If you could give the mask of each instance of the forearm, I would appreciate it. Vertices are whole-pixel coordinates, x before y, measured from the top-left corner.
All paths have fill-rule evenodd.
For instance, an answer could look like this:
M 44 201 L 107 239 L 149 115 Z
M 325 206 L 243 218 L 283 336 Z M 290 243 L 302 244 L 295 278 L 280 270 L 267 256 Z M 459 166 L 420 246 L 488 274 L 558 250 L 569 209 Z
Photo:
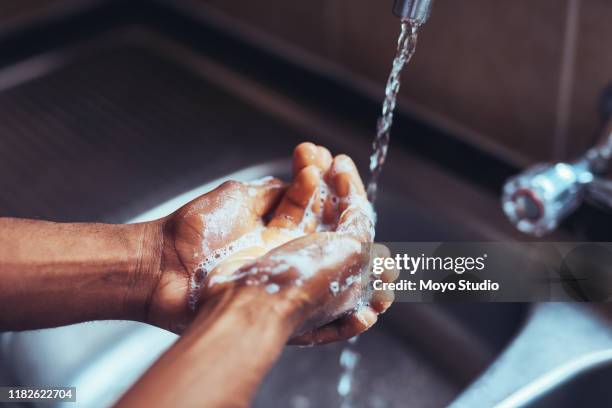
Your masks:
M 11 313 L 0 314 L 0 331 L 42 328 L 100 319 L 141 319 L 151 290 L 151 273 L 159 263 L 160 227 L 155 223 L 121 225 L 78 223 L 59 223 L 7 218 L 0 218 L 0 305 Z
M 211 299 L 199 313 L 196 319 L 175 345 L 171 347 L 121 400 L 116 407 L 146 406 L 151 407 L 179 406 L 184 407 L 200 406 L 213 407 L 241 407 L 249 405 L 260 383 L 278 357 L 295 327 L 294 314 L 290 305 L 274 298 L 255 288 L 249 288 L 237 296 L 231 293 L 225 293 L 218 299 Z

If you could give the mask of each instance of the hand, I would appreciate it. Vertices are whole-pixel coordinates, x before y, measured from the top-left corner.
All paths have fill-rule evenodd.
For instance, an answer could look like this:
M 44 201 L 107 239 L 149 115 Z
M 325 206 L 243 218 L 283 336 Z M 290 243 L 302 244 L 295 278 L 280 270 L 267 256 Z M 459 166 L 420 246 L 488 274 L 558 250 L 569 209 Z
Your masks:
M 263 218 L 276 206 L 285 190 L 284 184 L 278 179 L 270 178 L 258 183 L 249 184 L 232 181 L 225 182 L 214 190 L 190 202 L 169 216 L 154 222 L 159 223 L 162 232 L 160 244 L 162 255 L 157 281 L 148 308 L 146 322 L 180 334 L 195 317 L 196 311 L 190 305 L 190 297 L 198 291 L 198 283 L 201 279 L 203 271 L 201 266 L 204 261 L 245 234 L 263 224 Z
M 259 287 L 262 301 L 291 304 L 295 317 L 296 336 L 291 342 L 298 344 L 322 343 L 351 337 L 369 328 L 392 301 L 392 293 L 375 293 L 373 299 L 360 300 L 366 280 L 362 278 L 362 269 L 368 260 L 362 250 L 361 243 L 370 243 L 373 237 L 373 216 L 357 171 L 351 159 L 341 154 L 333 159 L 328 150 L 305 142 L 296 149 L 294 155 L 294 181 L 286 191 L 278 180 L 271 179 L 255 184 L 231 182 L 190 203 L 164 220 L 164 259 L 160 281 L 151 302 L 150 319 L 155 324 L 180 332 L 195 315 L 187 305 L 190 292 L 193 307 L 198 297 L 200 306 L 221 293 L 249 286 Z M 383 274 L 383 280 L 392 280 L 396 276 L 392 272 Z M 264 226 L 263 219 L 272 212 L 274 217 Z
M 363 299 L 369 276 L 363 270 L 369 259 L 369 253 L 363 251 L 362 243 L 372 243 L 374 231 L 373 211 L 367 200 L 364 188 L 353 161 L 343 154 L 333 159 L 328 150 L 308 143 L 297 146 L 294 155 L 294 179 L 284 196 L 265 232 L 269 234 L 276 230 L 287 231 L 305 235 L 279 246 L 257 259 L 244 260 L 244 253 L 239 253 L 234 257 L 245 266 L 238 268 L 233 257 L 219 267 L 209 275 L 204 298 L 212 296 L 220 283 L 228 283 L 264 287 L 272 302 L 281 302 L 289 299 L 298 311 L 296 336 L 290 341 L 294 344 L 319 344 L 349 338 L 366 330 L 376 322 L 378 314 L 384 312 L 393 300 L 393 292 L 375 292 L 372 299 Z M 387 281 L 395 280 L 397 271 L 386 271 L 382 278 Z M 377 256 L 388 256 L 388 248 L 377 246 Z

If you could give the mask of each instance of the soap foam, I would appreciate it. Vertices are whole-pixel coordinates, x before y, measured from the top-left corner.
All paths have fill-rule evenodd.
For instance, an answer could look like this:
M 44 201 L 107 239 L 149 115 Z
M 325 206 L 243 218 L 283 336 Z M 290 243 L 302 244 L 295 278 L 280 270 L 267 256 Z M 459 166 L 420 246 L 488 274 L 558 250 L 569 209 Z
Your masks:
M 271 176 L 266 176 L 249 182 L 247 184 L 251 186 L 262 186 L 267 184 L 275 178 Z
M 339 233 L 356 233 L 359 228 L 364 228 L 368 236 L 368 242 L 373 242 L 375 236 L 376 214 L 372 205 L 367 199 L 361 195 L 357 194 L 351 185 L 351 188 L 346 198 L 339 199 L 341 203 L 345 204 L 348 206 L 340 217 L 343 222 L 338 227 L 336 231 Z
M 266 266 L 264 270 L 260 270 L 255 261 L 242 268 L 241 272 L 228 275 L 215 275 L 210 278 L 209 286 L 238 280 L 247 277 L 247 284 L 264 284 L 263 277 L 268 278 L 267 274 L 281 274 L 293 269 L 298 272 L 298 277 L 293 283 L 299 286 L 319 270 L 339 263 L 347 250 L 356 252 L 362 249 L 359 242 L 352 240 L 341 240 L 337 241 L 331 240 L 322 248 L 318 245 L 314 244 L 291 253 L 281 252 L 270 257 L 271 265 Z M 313 194 L 306 207 L 303 218 L 295 229 L 279 229 L 281 233 L 292 240 L 307 235 L 307 227 L 312 224 L 316 225 L 315 232 L 333 231 L 336 226 L 323 223 L 324 204 L 328 199 L 336 208 L 342 203 L 347 204 L 347 211 L 351 210 L 336 231 L 341 234 L 354 233 L 357 228 L 364 228 L 362 220 L 366 220 L 370 240 L 374 239 L 375 214 L 373 208 L 366 198 L 356 193 L 351 185 L 348 197 L 340 198 L 331 191 L 326 183 L 321 179 L 318 194 Z M 195 310 L 203 281 L 207 275 L 230 256 L 240 250 L 254 245 L 266 246 L 261 234 L 264 229 L 263 225 L 223 247 L 212 251 L 199 266 L 200 273 L 194 273 L 191 280 L 189 302 L 191 308 Z M 227 229 L 223 228 L 229 214 L 235 214 L 240 203 L 235 199 L 231 200 L 204 218 L 205 237 L 212 236 L 221 240 L 227 233 Z M 330 285 L 330 290 L 335 293 L 348 289 L 358 280 L 358 276 L 349 276 L 343 284 Z M 257 186 L 267 184 L 273 177 L 265 177 L 247 184 L 250 186 Z M 320 211 L 316 212 L 313 207 L 317 198 L 321 201 Z M 249 187 L 249 195 L 257 194 L 253 187 Z M 210 252 L 203 242 L 203 252 Z M 267 291 L 271 284 L 266 287 Z
M 273 283 L 266 286 L 266 292 L 270 294 L 272 294 L 277 293 L 280 289 L 279 285 Z
M 195 310 L 200 293 L 201 286 L 206 276 L 231 255 L 242 249 L 253 246 L 259 245 L 263 245 L 261 233 L 265 227 L 260 226 L 259 227 L 225 246 L 215 250 L 200 263 L 196 271 L 192 276 L 190 284 L 189 303 L 191 309 Z M 198 271 L 201 271 L 200 276 L 198 276 Z
M 222 194 L 217 199 L 220 205 L 214 206 L 213 211 L 202 214 L 203 231 L 202 232 L 204 238 L 202 244 L 202 252 L 207 253 L 212 252 L 208 245 L 209 242 L 225 242 L 229 233 L 241 225 L 245 220 L 241 217 L 236 217 L 236 214 L 242 214 L 247 210 L 243 202 L 242 197 L 235 196 L 231 194 Z
M 322 247 L 317 244 L 312 244 L 294 252 L 288 253 L 282 252 L 272 255 L 269 259 L 276 265 L 269 270 L 269 272 L 275 274 L 286 272 L 291 269 L 297 271 L 301 279 L 307 279 L 312 277 L 318 270 L 334 266 L 343 260 L 348 252 L 360 252 L 361 246 L 356 240 L 339 240 L 331 239 Z
M 340 289 L 340 285 L 339 282 L 335 281 L 334 281 L 330 283 L 329 288 L 332 295 L 336 296 L 338 293 Z

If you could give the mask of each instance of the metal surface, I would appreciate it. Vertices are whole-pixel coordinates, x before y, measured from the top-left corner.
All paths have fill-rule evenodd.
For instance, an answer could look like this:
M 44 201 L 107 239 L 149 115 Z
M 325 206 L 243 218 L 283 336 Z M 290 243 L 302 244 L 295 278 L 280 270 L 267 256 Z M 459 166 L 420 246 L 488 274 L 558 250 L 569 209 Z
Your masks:
M 277 103 L 269 93 L 205 59 L 181 52 L 149 32 L 127 30 L 79 48 L 46 55 L 24 62 L 36 75 L 6 80 L 0 92 L 0 119 L 4 122 L 0 139 L 0 182 L 5 192 L 0 202 L 1 215 L 72 221 L 97 220 L 115 222 L 149 219 L 164 215 L 213 186 L 204 182 L 255 163 L 285 157 L 298 142 L 310 139 L 366 161 L 369 145 L 355 141 L 325 119 L 316 119 L 285 102 Z M 458 306 L 448 310 L 433 305 L 426 310 L 430 331 L 419 330 L 418 311 L 416 307 L 391 319 L 382 318 L 380 324 L 357 345 L 364 358 L 356 374 L 359 383 L 358 398 L 366 403 L 397 405 L 410 400 L 415 406 L 440 406 L 450 401 L 468 381 L 489 363 L 517 329 L 520 320 L 512 317 L 524 309 L 521 304 L 508 310 L 494 306 L 482 308 L 487 317 L 503 323 L 506 333 L 497 340 L 486 336 L 496 325 L 484 327 L 466 307 Z M 172 334 L 136 323 L 98 322 L 48 330 L 7 334 L 2 337 L 4 372 L 12 375 L 15 384 L 65 383 L 78 386 L 80 406 L 107 406 L 140 375 L 175 338 Z M 459 223 L 418 200 L 418 181 L 423 176 L 445 183 L 449 182 L 413 159 L 392 159 L 388 174 L 417 173 L 411 178 L 390 178 L 383 186 L 379 204 L 379 236 L 385 240 L 459 240 L 483 236 L 474 225 Z M 307 397 L 314 407 L 335 405 L 338 345 L 328 347 L 308 349 L 289 348 L 262 388 L 256 406 L 292 405 L 294 397 Z M 451 361 L 429 357 L 443 354 L 447 344 L 432 342 L 432 333 L 452 333 L 462 354 L 477 362 L 467 371 Z M 272 174 L 288 178 L 287 169 L 267 165 L 231 176 L 242 180 Z M 167 200 L 166 204 L 143 215 L 143 211 Z M 409 337 L 403 329 L 415 327 Z M 478 350 L 469 339 L 483 346 Z
M 394 3 L 393 10 L 394 14 L 403 19 L 417 23 L 419 25 L 426 23 L 430 16 L 433 4 L 433 0 L 395 0 Z
M 612 364 L 609 351 L 593 353 L 576 363 L 582 364 L 589 360 L 590 365 L 577 373 L 570 378 L 563 378 L 563 383 L 547 392 L 540 395 L 528 405 L 528 407 L 539 408 L 553 408 L 565 406 L 570 407 L 586 406 L 587 407 L 608 407 L 612 402 L 612 388 L 609 386 L 612 375 Z
M 127 219 L 164 200 L 213 178 L 260 161 L 282 157 L 307 136 L 297 132 L 242 103 L 216 87 L 205 83 L 195 74 L 144 47 L 116 46 L 111 42 L 67 60 L 61 67 L 47 63 L 62 56 L 41 57 L 27 64 L 39 67 L 35 78 L 18 78 L 0 93 L 0 191 L 0 215 L 78 221 L 102 219 L 113 222 Z
M 107 0 L 8 0 L 0 3 L 0 38 L 4 35 L 10 34 L 12 31 L 20 29 L 53 19 L 57 19 L 69 15 L 75 15 L 84 10 L 91 8 Z
M 109 407 L 177 337 L 165 331 L 139 323 L 95 322 L 54 329 L 6 334 L 2 338 L 2 350 L 18 380 L 24 384 L 70 384 L 78 389 L 80 407 Z M 363 401 L 374 401 L 395 406 L 409 400 L 416 406 L 439 406 L 448 402 L 460 390 L 450 377 L 443 377 L 414 350 L 407 346 L 398 338 L 379 328 L 366 335 L 357 347 L 363 354 L 363 361 L 358 372 L 359 387 L 356 392 L 356 399 Z M 329 406 L 336 403 L 335 384 L 339 368 L 336 361 L 340 344 L 312 349 L 288 349 L 264 384 L 255 405 L 265 407 L 275 405 L 290 406 L 296 398 L 305 398 L 314 406 Z M 243 181 L 258 179 L 266 175 L 274 175 L 287 178 L 290 171 L 290 161 L 284 160 L 249 168 L 206 184 L 169 200 L 129 221 L 142 222 L 164 216 L 228 179 Z M 384 228 L 389 228 L 391 220 L 383 218 Z M 422 392 L 426 387 L 433 387 L 436 392 Z M 413 379 L 408 383 L 403 383 L 405 378 Z
M 520 231 L 537 236 L 542 236 L 551 232 L 557 228 L 561 221 L 573 212 L 587 199 L 612 208 L 612 182 L 600 179 L 607 173 L 612 155 L 612 86 L 603 92 L 600 103 L 605 122 L 596 145 L 587 151 L 582 157 L 570 162 L 538 164 L 511 178 L 504 184 L 502 196 L 502 207 L 509 219 Z
M 364 161 L 369 152 L 368 138 L 355 137 L 364 130 L 339 124 L 332 109 L 321 115 L 294 99 L 287 99 L 204 58 L 158 41 L 154 34 L 147 32 L 127 39 L 87 45 L 83 49 L 40 56 L 25 64 L 36 67 L 30 76 L 6 80 L 0 90 L 0 167 L 0 186 L 8 192 L 0 197 L 0 214 L 61 220 L 116 221 L 156 218 L 210 188 L 204 183 L 256 163 L 269 163 L 232 176 L 246 179 L 270 173 L 288 177 L 282 163 L 269 166 L 271 160 L 284 158 L 297 142 L 310 139 Z M 497 357 L 521 327 L 525 305 L 402 305 L 393 308 L 358 345 L 363 359 L 357 373 L 359 401 L 368 406 L 403 406 L 434 407 L 445 405 Z M 40 331 L 2 335 L 2 372 L 11 375 L 13 383 L 34 384 L 66 382 L 79 385 L 80 406 L 103 406 L 111 403 L 175 338 L 172 334 L 148 326 L 126 322 L 98 322 Z M 379 203 L 379 238 L 385 241 L 404 240 L 427 241 L 510 239 L 512 228 L 504 229 L 495 199 L 397 148 L 392 152 Z M 545 361 L 547 348 L 537 347 L 543 336 L 561 339 L 568 327 L 577 333 L 588 326 L 583 349 L 568 348 L 562 353 L 569 360 L 580 356 L 607 333 L 604 326 L 589 325 L 594 317 L 586 312 L 573 313 L 564 305 L 550 304 L 546 310 L 558 318 L 531 320 L 511 347 L 501 360 L 459 400 L 485 392 L 494 401 L 502 401 L 555 365 L 528 364 L 536 357 Z M 336 405 L 337 346 L 287 350 L 260 390 L 255 406 L 302 406 L 306 400 L 313 406 Z M 493 374 L 500 366 L 523 382 L 506 384 Z M 528 366 L 535 370 L 532 376 L 521 377 Z M 153 211 L 142 212 L 167 200 Z M 448 197 L 453 197 L 453 206 L 448 206 Z
M 552 165 L 543 164 L 537 165 L 512 178 L 504 185 L 502 199 L 502 207 L 509 219 L 520 231 L 537 236 L 542 236 L 556 229 L 559 223 L 563 219 L 578 207 L 584 198 L 585 186 L 593 180 L 593 176 L 585 160 L 574 163 L 559 163 Z
M 491 407 L 510 408 L 527 406 L 540 407 L 560 407 L 573 406 L 567 401 L 558 401 L 556 405 L 543 405 L 544 396 L 552 392 L 563 394 L 565 384 L 586 372 L 605 365 L 612 370 L 612 328 L 608 322 L 593 314 L 588 308 L 575 304 L 550 303 L 538 305 L 534 310 L 528 322 L 519 335 L 486 373 L 473 384 L 453 403 L 450 407 Z M 593 401 L 593 405 L 584 404 L 584 406 L 604 407 L 612 403 L 612 399 Z M 576 394 L 584 393 L 585 389 L 573 389 Z

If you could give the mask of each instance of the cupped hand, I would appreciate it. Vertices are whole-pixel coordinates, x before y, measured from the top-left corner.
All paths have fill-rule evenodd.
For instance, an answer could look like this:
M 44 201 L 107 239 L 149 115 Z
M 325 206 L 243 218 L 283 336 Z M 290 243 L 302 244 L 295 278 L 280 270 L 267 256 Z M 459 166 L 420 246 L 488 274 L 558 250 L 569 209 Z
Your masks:
M 362 182 L 352 160 L 343 154 L 333 158 L 327 149 L 305 142 L 295 149 L 293 166 L 294 178 L 288 189 L 278 180 L 270 178 L 253 183 L 229 182 L 190 203 L 163 220 L 163 253 L 162 272 L 149 308 L 149 318 L 154 324 L 180 333 L 195 316 L 196 310 L 210 299 L 228 290 L 240 292 L 240 288 L 257 288 L 263 301 L 290 303 L 294 311 L 294 335 L 291 342 L 295 344 L 318 344 L 352 337 L 370 328 L 393 301 L 393 292 L 368 292 L 369 273 L 366 269 L 370 254 L 363 245 L 373 242 L 374 226 L 373 211 L 367 200 Z M 381 276 L 386 282 L 397 278 L 396 271 L 387 271 Z M 385 247 L 375 246 L 376 256 L 384 256 L 388 253 Z
M 272 178 L 267 178 L 259 182 L 250 184 L 233 181 L 227 181 L 212 191 L 190 202 L 172 214 L 156 222 L 160 224 L 162 232 L 160 272 L 147 309 L 147 322 L 180 334 L 193 319 L 197 311 L 195 305 L 200 283 L 204 279 L 202 265 L 208 259 L 221 256 L 220 252 L 250 231 L 263 225 L 263 218 L 268 215 L 278 203 L 286 189 L 282 181 Z

